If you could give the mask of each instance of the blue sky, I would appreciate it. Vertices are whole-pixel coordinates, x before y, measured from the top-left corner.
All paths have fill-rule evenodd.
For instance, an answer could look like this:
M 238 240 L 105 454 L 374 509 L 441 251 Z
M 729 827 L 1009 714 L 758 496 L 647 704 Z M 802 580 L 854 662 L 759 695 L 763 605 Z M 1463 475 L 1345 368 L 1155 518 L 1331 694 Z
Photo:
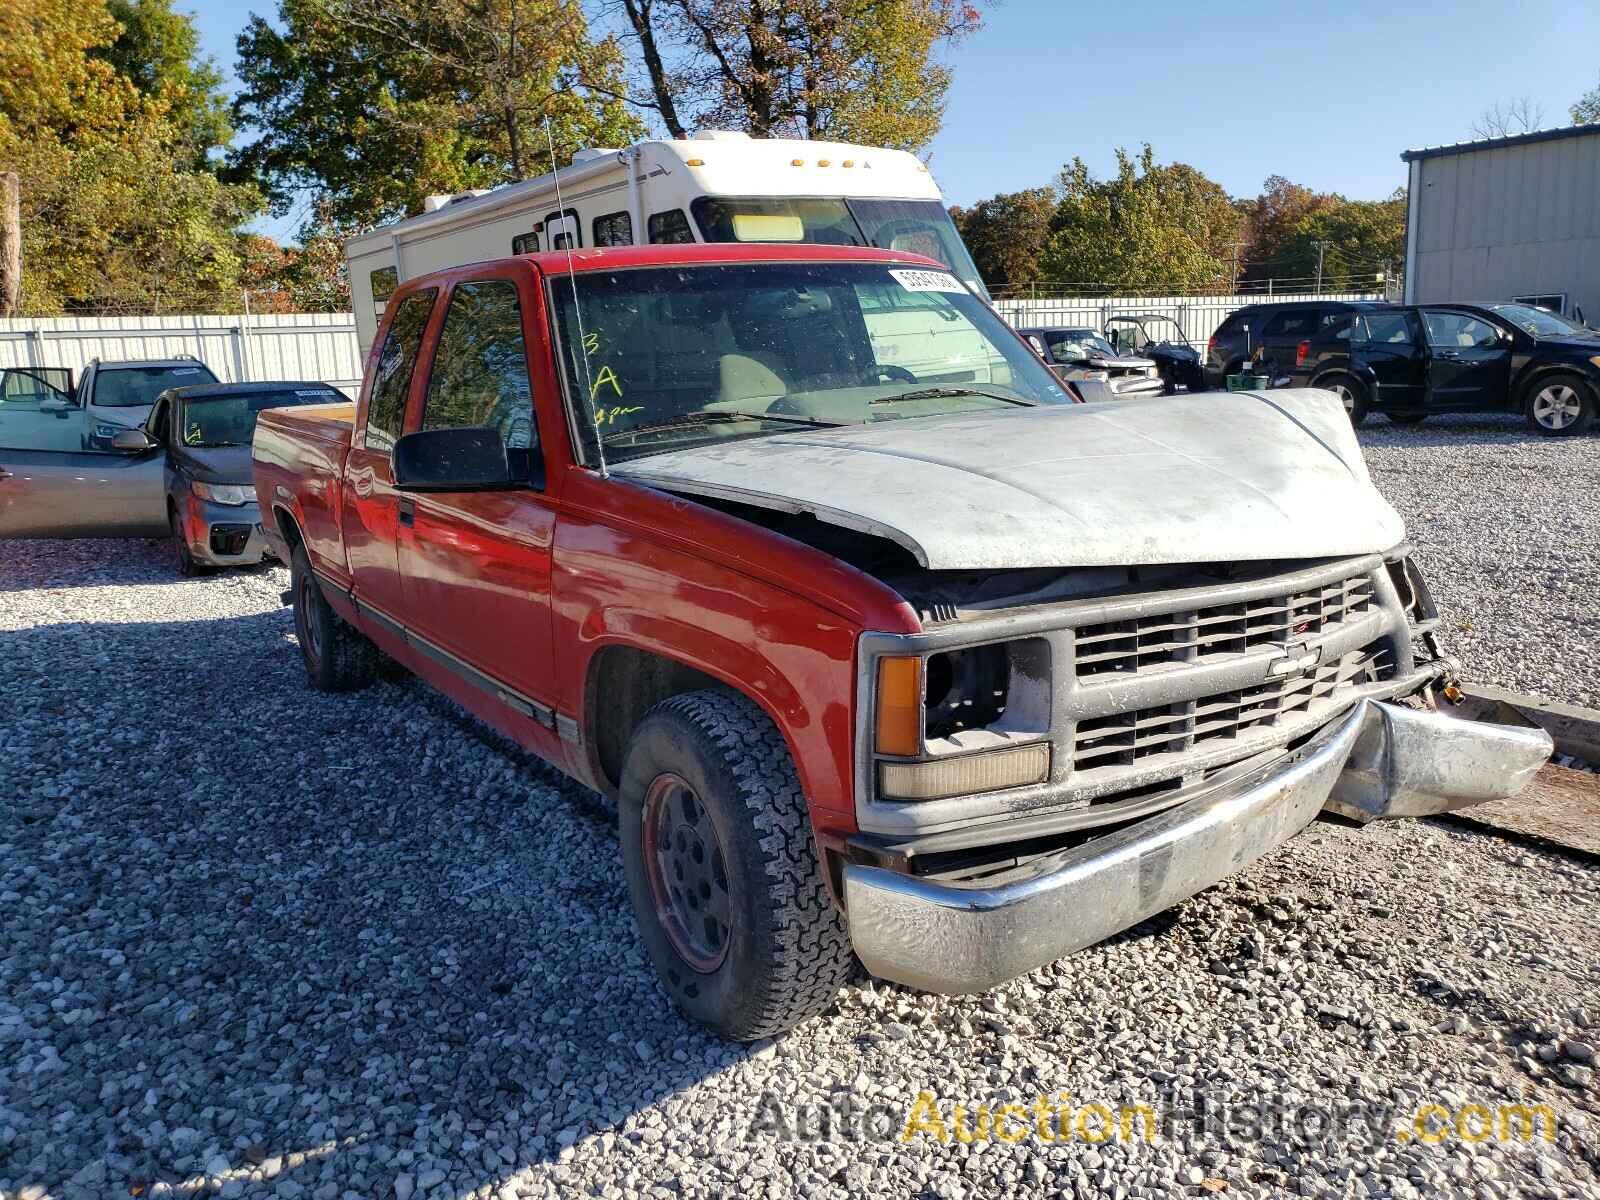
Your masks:
M 955 74 L 943 130 L 932 145 L 934 171 L 950 202 L 967 204 L 992 194 L 1047 183 L 1064 162 L 1080 154 L 1098 174 L 1110 171 L 1116 147 L 1151 142 L 1160 161 L 1188 161 L 1237 195 L 1253 196 L 1271 173 L 1354 198 L 1383 198 L 1404 182 L 1401 149 L 1468 139 L 1475 119 L 1490 105 L 1527 95 L 1544 112 L 1544 125 L 1565 123 L 1569 104 L 1600 81 L 1600 4 L 1467 0 L 1417 4 L 1396 0 L 1341 0 L 1340 4 L 1172 2 L 1081 4 L 1064 0 L 982 1 L 984 29 L 947 56 Z M 234 61 L 234 40 L 250 9 L 275 13 L 275 2 L 239 5 L 235 0 L 190 0 L 207 49 L 227 72 Z

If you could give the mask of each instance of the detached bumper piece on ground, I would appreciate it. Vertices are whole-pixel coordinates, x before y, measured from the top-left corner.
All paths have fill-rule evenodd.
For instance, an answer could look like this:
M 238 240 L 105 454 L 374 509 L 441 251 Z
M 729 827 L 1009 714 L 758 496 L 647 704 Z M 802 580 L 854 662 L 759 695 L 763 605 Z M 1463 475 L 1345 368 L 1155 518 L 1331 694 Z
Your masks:
M 981 991 L 1115 934 L 1215 884 L 1295 836 L 1323 810 L 1359 821 L 1433 815 L 1512 795 L 1523 788 L 1553 752 L 1552 739 L 1541 729 L 1488 724 L 1365 699 L 1346 718 L 1314 740 L 1224 784 L 1205 786 L 1193 799 L 1085 844 L 1034 860 L 1026 876 L 997 886 L 926 880 L 852 862 L 844 867 L 844 896 L 854 950 L 872 974 L 931 992 L 957 993 Z

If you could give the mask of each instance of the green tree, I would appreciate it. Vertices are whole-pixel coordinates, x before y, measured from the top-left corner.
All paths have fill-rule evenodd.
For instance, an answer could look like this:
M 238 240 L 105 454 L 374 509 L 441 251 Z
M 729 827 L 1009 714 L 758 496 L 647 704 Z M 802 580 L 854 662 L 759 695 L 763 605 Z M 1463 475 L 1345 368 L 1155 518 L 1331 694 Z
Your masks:
M 591 40 L 582 12 L 572 0 L 281 0 L 277 24 L 254 15 L 238 41 L 241 90 L 232 110 L 241 128 L 260 135 L 232 156 L 235 173 L 263 181 L 280 216 L 304 194 L 325 202 L 327 217 L 341 227 L 358 228 L 419 211 L 426 195 L 503 184 L 543 173 L 584 146 L 625 144 L 642 135 L 644 126 L 626 110 L 621 49 L 613 39 Z M 546 119 L 555 155 L 546 142 Z
M 1156 293 L 1224 288 L 1229 280 L 1229 248 L 1239 226 L 1239 215 L 1223 188 L 1194 168 L 1180 163 L 1158 165 L 1148 144 L 1136 160 L 1119 148 L 1117 176 L 1103 181 L 1095 179 L 1081 159 L 1075 159 L 1059 174 L 1058 189 L 1061 199 L 1052 220 L 1050 237 L 1040 257 L 1040 273 L 1048 282 L 1123 293 Z
M 657 111 L 671 136 L 682 137 L 695 125 L 741 129 L 759 137 L 784 136 L 851 141 L 914 150 L 926 147 L 941 126 L 951 74 L 933 55 L 976 30 L 981 20 L 977 8 L 966 0 L 622 0 L 630 31 L 637 42 L 648 82 L 649 99 L 635 101 Z
M 172 10 L 172 0 L 108 0 L 107 9 L 121 28 L 112 44 L 98 48 L 94 56 L 108 63 L 146 97 L 163 105 L 168 122 L 175 128 L 196 169 L 205 169 L 212 152 L 224 149 L 232 137 L 226 102 L 221 90 L 222 76 L 214 61 L 200 53 L 199 34 L 192 16 Z
M 1003 193 L 981 201 L 969 208 L 952 208 L 951 216 L 986 284 L 995 292 L 1023 287 L 1040 279 L 1040 256 L 1049 238 L 1051 221 L 1057 205 L 1056 192 L 1048 186 L 1011 193 Z
M 1570 114 L 1574 123 L 1581 124 L 1600 122 L 1600 85 L 1596 85 L 1571 106 Z

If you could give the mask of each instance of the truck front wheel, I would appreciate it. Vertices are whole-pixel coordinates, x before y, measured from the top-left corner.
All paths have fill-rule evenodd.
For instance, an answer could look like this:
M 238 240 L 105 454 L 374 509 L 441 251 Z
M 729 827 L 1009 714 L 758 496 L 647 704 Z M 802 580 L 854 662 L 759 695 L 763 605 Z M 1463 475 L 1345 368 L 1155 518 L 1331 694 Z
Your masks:
M 327 603 L 309 563 L 305 547 L 297 545 L 291 554 L 292 592 L 296 635 L 310 682 L 320 691 L 343 692 L 356 690 L 373 682 L 377 672 L 377 650 L 371 641 L 340 618 Z
M 639 725 L 627 754 L 619 796 L 622 851 L 630 895 L 642 939 L 668 991 L 685 1013 L 731 1039 L 750 1040 L 775 1034 L 828 1009 L 856 968 L 845 925 L 826 888 L 803 793 L 782 736 L 756 704 L 732 692 L 705 690 L 674 696 L 654 706 Z

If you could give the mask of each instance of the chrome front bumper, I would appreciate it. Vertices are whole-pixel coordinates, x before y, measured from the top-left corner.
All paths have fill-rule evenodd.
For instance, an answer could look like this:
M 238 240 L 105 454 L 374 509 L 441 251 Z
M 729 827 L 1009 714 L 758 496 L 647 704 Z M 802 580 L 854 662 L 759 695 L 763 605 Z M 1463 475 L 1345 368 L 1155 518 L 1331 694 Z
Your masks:
M 1548 758 L 1554 746 L 1544 730 L 1472 722 L 1379 701 L 1363 700 L 1319 738 L 1249 774 L 1145 820 L 1042 860 L 1037 875 L 995 887 L 971 886 L 922 879 L 852 862 L 843 867 L 844 902 L 855 951 L 871 974 L 923 990 L 954 994 L 982 991 L 1118 933 L 1222 880 L 1293 837 L 1325 809 L 1363 821 L 1387 817 L 1432 815 L 1518 792 Z

